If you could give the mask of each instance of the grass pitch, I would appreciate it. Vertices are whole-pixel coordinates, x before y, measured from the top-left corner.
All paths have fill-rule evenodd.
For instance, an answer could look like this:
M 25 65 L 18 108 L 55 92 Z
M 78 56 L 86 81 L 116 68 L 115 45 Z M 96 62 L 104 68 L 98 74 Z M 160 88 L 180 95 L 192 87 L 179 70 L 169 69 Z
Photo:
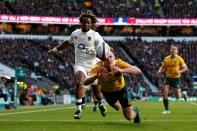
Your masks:
M 74 120 L 73 115 L 75 111 L 75 105 L 63 105 L 51 106 L 29 107 L 22 107 L 15 110 L 0 110 L 0 131 L 137 131 L 141 130 L 146 131 L 192 131 L 197 130 L 197 102 L 170 102 L 170 109 L 173 114 L 164 115 L 160 113 L 163 111 L 163 106 L 162 102 L 148 102 L 134 101 L 133 105 L 138 107 L 141 109 L 141 113 L 142 123 L 133 125 L 133 121 L 127 121 L 123 116 L 121 111 L 116 111 L 107 105 L 108 112 L 106 117 L 102 117 L 99 111 L 95 112 L 92 112 L 93 104 L 88 105 L 85 110 L 83 110 L 81 120 Z

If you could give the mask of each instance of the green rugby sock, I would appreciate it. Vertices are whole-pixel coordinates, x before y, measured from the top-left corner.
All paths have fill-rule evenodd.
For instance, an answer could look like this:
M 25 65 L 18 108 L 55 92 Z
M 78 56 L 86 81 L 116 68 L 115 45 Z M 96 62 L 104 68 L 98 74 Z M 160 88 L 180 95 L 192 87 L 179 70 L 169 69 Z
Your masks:
M 168 99 L 163 99 L 163 103 L 165 108 L 165 110 L 169 110 L 169 103 Z

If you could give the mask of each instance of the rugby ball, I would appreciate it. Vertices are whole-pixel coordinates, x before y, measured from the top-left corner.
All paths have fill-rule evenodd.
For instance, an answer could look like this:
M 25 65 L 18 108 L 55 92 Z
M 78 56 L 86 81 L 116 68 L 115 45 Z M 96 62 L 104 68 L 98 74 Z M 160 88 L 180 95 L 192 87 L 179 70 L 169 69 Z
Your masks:
M 96 49 L 96 57 L 100 59 L 100 60 L 104 60 L 110 56 L 110 47 L 107 43 L 103 42 L 103 43 L 98 45 Z

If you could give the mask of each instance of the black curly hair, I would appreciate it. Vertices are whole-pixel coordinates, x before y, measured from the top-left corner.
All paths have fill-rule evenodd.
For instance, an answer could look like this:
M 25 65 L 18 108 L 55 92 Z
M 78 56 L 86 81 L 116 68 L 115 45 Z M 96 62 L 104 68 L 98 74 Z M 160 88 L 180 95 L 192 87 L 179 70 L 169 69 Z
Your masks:
M 96 23 L 98 22 L 97 17 L 88 11 L 83 11 L 80 16 L 79 19 L 80 23 L 82 23 L 83 18 L 86 17 L 90 18 L 92 22 L 92 26 L 93 24 L 92 29 L 94 29 L 96 28 Z

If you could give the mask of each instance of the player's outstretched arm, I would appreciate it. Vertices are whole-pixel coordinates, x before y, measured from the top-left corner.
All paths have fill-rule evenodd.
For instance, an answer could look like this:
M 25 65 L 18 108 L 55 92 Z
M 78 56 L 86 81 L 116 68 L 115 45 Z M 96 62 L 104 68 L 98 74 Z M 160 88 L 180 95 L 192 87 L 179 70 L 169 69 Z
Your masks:
M 95 75 L 90 76 L 85 79 L 84 84 L 85 85 L 89 85 L 93 83 L 97 78 L 98 77 L 96 73 Z
M 67 41 L 62 42 L 61 44 L 54 48 L 48 51 L 49 54 L 53 54 L 65 49 L 65 47 L 66 49 L 69 44 L 70 44 L 69 41 L 65 40 Z
M 141 74 L 141 70 L 137 67 L 136 66 L 132 66 L 132 67 L 122 69 L 118 67 L 113 67 L 113 70 L 115 70 L 122 73 L 127 73 L 135 75 Z
M 141 69 L 137 68 L 139 67 L 133 66 L 132 67 L 123 69 L 124 74 L 125 73 L 129 73 L 135 75 L 141 74 Z

